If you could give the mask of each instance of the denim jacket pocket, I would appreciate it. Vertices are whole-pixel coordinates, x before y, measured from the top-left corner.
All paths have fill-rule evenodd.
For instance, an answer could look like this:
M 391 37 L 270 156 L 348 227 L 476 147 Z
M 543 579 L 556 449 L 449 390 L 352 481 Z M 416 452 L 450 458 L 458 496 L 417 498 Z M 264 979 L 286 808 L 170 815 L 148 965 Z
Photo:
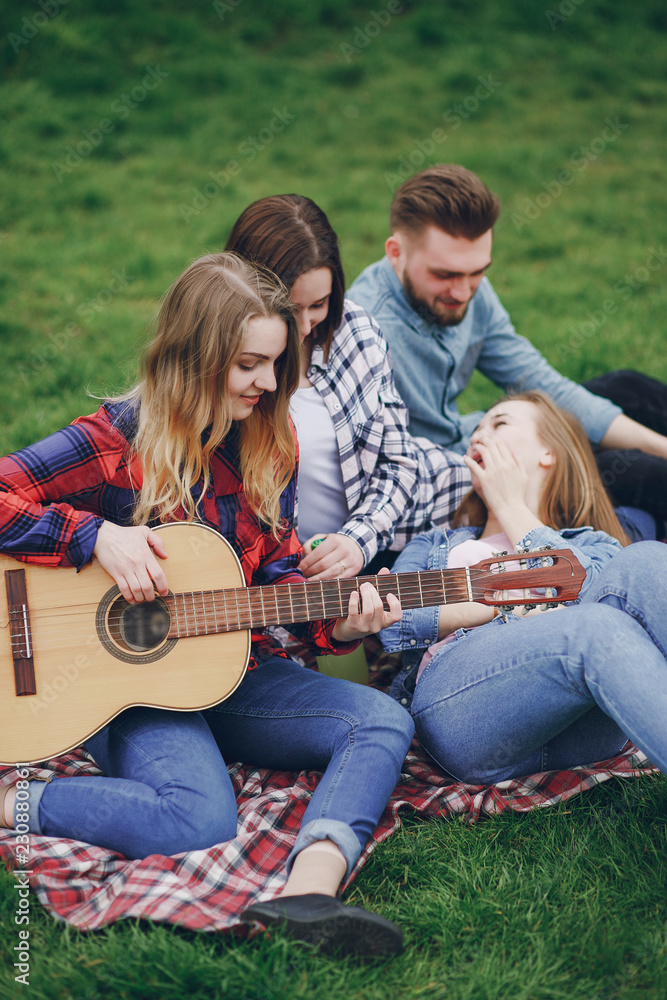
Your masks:
M 420 659 L 415 658 L 413 662 L 405 663 L 400 671 L 394 678 L 391 684 L 389 692 L 390 696 L 400 703 L 401 705 L 409 710 L 413 699 L 416 683 Z

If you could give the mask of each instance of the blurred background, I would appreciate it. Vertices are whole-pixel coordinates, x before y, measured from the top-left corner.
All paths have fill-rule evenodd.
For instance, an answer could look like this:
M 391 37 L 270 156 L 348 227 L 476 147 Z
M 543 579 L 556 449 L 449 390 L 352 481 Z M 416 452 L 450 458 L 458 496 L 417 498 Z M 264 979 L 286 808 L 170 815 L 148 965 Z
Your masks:
M 348 283 L 383 252 L 391 194 L 404 178 L 434 162 L 459 162 L 476 171 L 503 200 L 490 277 L 520 332 L 532 339 L 556 367 L 579 381 L 611 368 L 634 367 L 667 379 L 663 326 L 667 296 L 667 195 L 664 182 L 667 10 L 661 0 L 559 0 L 550 5 L 521 0 L 502 5 L 486 0 L 380 0 L 371 6 L 348 0 L 67 0 L 4 1 L 0 12 L 1 110 L 1 295 L 0 446 L 3 453 L 43 436 L 98 404 L 88 396 L 115 392 L 131 383 L 159 298 L 188 262 L 205 251 L 222 249 L 234 219 L 254 198 L 295 191 L 319 202 L 339 234 Z M 490 404 L 497 391 L 478 375 L 462 400 L 463 410 Z

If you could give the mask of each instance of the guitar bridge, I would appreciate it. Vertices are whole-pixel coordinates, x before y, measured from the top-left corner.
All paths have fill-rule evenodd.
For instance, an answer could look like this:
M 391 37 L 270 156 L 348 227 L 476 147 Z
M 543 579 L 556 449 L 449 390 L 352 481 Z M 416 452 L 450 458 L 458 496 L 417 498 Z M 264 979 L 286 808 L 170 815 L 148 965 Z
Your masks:
M 36 684 L 30 623 L 30 613 L 28 604 L 25 571 L 21 569 L 5 571 L 5 580 L 12 652 L 14 668 L 16 696 L 36 695 Z

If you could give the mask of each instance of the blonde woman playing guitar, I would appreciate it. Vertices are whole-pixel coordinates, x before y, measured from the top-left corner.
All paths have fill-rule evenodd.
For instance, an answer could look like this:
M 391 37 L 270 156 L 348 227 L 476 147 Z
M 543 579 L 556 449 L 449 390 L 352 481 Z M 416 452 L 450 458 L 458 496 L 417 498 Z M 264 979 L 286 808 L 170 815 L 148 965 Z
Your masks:
M 168 533 L 154 530 L 161 523 L 196 520 L 221 533 L 230 542 L 247 586 L 304 582 L 298 568 L 302 549 L 292 530 L 296 474 L 296 446 L 288 415 L 289 398 L 299 381 L 299 337 L 287 293 L 277 279 L 230 254 L 214 254 L 196 260 L 173 284 L 162 304 L 155 336 L 145 355 L 141 382 L 123 398 L 106 402 L 97 412 L 0 462 L 0 550 L 27 563 L 81 569 L 95 556 L 113 589 L 105 621 L 113 620 L 114 608 L 167 598 L 171 582 Z M 227 700 L 202 712 L 179 712 L 135 705 L 120 713 L 85 741 L 105 776 L 29 783 L 28 811 L 17 812 L 16 788 L 0 788 L 2 824 L 11 830 L 19 814 L 31 833 L 72 838 L 110 848 L 132 858 L 202 849 L 236 836 L 236 802 L 224 760 L 241 760 L 269 768 L 323 770 L 290 858 L 283 896 L 246 915 L 284 924 L 291 935 L 345 951 L 381 955 L 401 950 L 401 930 L 380 916 L 338 902 L 336 893 L 373 831 L 396 782 L 414 730 L 411 716 L 384 693 L 302 669 L 259 629 L 253 631 L 249 670 Z M 384 606 L 375 588 L 368 582 L 351 592 L 342 616 L 295 626 L 307 643 L 325 653 L 350 651 L 363 636 L 400 619 L 400 602 L 391 595 Z M 15 615 L 11 628 L 18 700 L 41 697 L 28 624 L 30 603 L 21 572 L 4 574 L 10 603 L 25 610 L 25 632 Z M 116 616 L 110 627 L 118 663 L 128 661 L 139 676 L 143 667 L 133 659 L 141 645 L 130 624 L 123 630 Z M 84 658 L 90 635 L 72 623 L 67 630 L 80 638 Z M 68 572 L 54 572 L 54 592 L 67 587 Z M 199 663 L 195 653 L 184 677 L 196 678 Z M 196 566 L 204 555 L 194 547 L 189 561 Z M 53 595 L 62 621 L 69 613 Z

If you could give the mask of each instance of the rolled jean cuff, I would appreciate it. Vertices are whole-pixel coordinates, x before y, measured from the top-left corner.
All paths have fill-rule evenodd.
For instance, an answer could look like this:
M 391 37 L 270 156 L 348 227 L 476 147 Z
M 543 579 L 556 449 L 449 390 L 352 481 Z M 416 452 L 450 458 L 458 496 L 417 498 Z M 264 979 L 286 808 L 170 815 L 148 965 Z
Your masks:
M 39 818 L 39 806 L 41 798 L 51 779 L 34 779 L 32 778 L 28 780 L 28 810 L 17 811 L 18 799 L 15 808 L 14 818 L 15 828 L 18 832 L 26 832 L 37 835 L 42 835 L 42 830 Z M 28 826 L 28 831 L 16 829 L 19 824 Z
M 345 878 L 347 879 L 361 853 L 362 847 L 357 836 L 349 825 L 340 821 L 325 819 L 317 819 L 302 827 L 287 861 L 287 873 L 290 874 L 295 858 L 299 852 L 313 843 L 327 839 L 335 843 L 343 855 L 347 863 Z

